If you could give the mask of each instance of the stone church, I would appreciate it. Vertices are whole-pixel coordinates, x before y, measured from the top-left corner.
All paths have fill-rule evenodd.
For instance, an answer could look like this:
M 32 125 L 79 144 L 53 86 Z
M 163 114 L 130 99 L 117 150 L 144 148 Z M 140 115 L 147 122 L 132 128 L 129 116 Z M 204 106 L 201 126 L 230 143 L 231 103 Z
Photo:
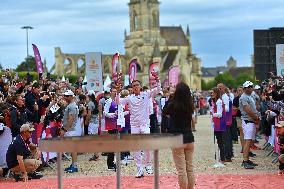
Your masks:
M 136 58 L 138 62 L 137 69 L 137 79 L 142 81 L 143 85 L 147 85 L 149 81 L 149 66 L 154 62 L 160 62 L 160 77 L 162 82 L 167 78 L 167 74 L 170 67 L 178 65 L 180 69 L 180 79 L 188 84 L 193 89 L 201 89 L 201 60 L 192 52 L 192 48 L 189 28 L 184 32 L 181 26 L 160 26 L 160 21 L 159 0 L 130 0 L 129 4 L 130 31 L 128 34 L 125 30 L 125 37 L 124 41 L 125 47 L 125 55 L 121 55 L 122 69 L 124 73 L 128 73 L 128 67 L 131 60 Z M 77 63 L 80 58 L 84 63 L 85 59 L 83 54 L 63 54 L 58 46 L 55 50 L 55 58 L 56 62 L 54 68 L 56 74 L 68 73 L 73 74 L 84 73 L 84 65 L 79 69 Z M 104 76 L 110 73 L 111 69 L 112 55 L 103 55 L 103 64 Z M 69 62 L 69 65 L 63 65 L 66 58 Z

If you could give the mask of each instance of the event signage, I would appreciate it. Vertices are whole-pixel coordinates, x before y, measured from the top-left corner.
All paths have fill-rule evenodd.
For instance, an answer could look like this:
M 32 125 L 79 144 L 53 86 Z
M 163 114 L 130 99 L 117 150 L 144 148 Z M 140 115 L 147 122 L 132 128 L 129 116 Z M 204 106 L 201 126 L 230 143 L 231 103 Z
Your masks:
M 276 44 L 276 66 L 277 76 L 281 76 L 284 77 L 284 44 Z
M 137 59 L 132 59 L 134 60 L 131 60 L 129 67 L 128 73 L 130 82 L 131 84 L 133 80 L 136 80 L 137 72 Z
M 168 81 L 169 85 L 174 87 L 178 84 L 179 80 L 179 73 L 180 71 L 179 66 L 171 66 L 168 72 Z
M 115 53 L 117 54 L 113 55 L 112 64 L 112 80 L 116 82 L 118 78 L 117 79 L 117 74 L 118 74 L 120 70 L 119 69 L 120 54 L 119 53 Z
M 103 91 L 103 81 L 102 62 L 102 53 L 100 52 L 91 52 L 85 54 L 86 64 L 86 69 L 87 87 L 86 85 L 87 90 L 94 90 L 95 92 L 99 92 Z
M 42 74 L 43 72 L 43 70 L 41 58 L 39 51 L 36 45 L 34 44 L 32 44 L 35 58 L 36 65 L 38 74 Z

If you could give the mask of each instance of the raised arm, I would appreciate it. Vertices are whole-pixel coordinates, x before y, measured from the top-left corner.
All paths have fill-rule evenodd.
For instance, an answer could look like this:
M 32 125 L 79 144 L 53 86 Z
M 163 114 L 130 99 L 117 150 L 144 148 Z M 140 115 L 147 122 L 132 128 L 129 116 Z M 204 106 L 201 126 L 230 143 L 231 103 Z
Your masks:
M 153 98 L 162 90 L 160 81 L 158 79 L 157 82 L 157 86 L 154 88 L 148 91 L 148 96 L 149 98 L 153 97 Z

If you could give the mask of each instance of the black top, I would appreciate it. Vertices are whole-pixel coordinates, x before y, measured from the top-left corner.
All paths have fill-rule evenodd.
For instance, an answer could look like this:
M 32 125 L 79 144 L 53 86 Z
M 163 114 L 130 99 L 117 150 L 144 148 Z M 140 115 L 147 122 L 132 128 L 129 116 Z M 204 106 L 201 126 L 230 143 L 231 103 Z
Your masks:
M 189 118 L 185 113 L 179 114 L 174 114 L 174 110 L 173 105 L 174 105 L 172 101 L 171 101 L 164 107 L 163 112 L 163 114 L 168 115 L 169 115 L 169 121 L 171 126 L 168 130 L 169 133 L 178 134 L 183 134 L 183 142 L 186 143 L 190 143 L 194 142 L 194 137 L 191 128 L 191 123 L 192 119 L 191 115 Z
M 28 143 L 25 142 L 20 135 L 17 135 L 9 146 L 8 149 L 6 156 L 6 160 L 8 168 L 10 169 L 17 166 L 18 164 L 17 155 L 23 156 L 23 159 L 27 159 L 31 154 L 31 153 L 28 147 Z
M 33 92 L 29 91 L 25 96 L 25 105 L 27 109 L 28 109 L 30 113 L 31 111 L 32 116 L 29 116 L 28 119 L 29 122 L 35 123 L 39 120 L 38 117 L 38 111 L 35 111 L 34 108 L 35 103 L 38 101 L 37 97 Z
M 234 107 L 239 108 L 239 102 L 240 96 L 236 96 L 238 97 L 235 97 L 233 101 L 233 105 Z M 238 108 L 237 112 L 236 117 L 241 117 L 241 112 Z
M 16 137 L 19 133 L 20 135 L 20 127 L 28 121 L 28 117 L 32 116 L 31 115 L 28 110 L 24 107 L 13 107 L 10 114 L 11 114 L 11 127 L 12 137 Z

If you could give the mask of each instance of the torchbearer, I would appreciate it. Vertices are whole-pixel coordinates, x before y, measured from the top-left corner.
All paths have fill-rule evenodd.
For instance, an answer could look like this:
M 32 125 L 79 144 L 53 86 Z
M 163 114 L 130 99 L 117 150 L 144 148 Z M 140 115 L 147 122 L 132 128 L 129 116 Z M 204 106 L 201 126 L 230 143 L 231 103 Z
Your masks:
M 157 75 L 158 74 L 154 74 L 155 79 L 157 83 L 156 87 L 150 90 L 142 92 L 141 89 L 141 82 L 138 80 L 133 80 L 132 82 L 133 94 L 128 96 L 125 98 L 121 99 L 119 95 L 116 96 L 116 104 L 121 104 L 123 105 L 128 104 L 129 106 L 130 116 L 131 134 L 150 134 L 150 126 L 149 111 L 149 107 L 150 99 L 156 95 L 161 91 L 161 86 L 160 81 Z M 134 157 L 137 167 L 137 171 L 136 178 L 140 178 L 144 176 L 144 167 L 142 163 L 141 151 L 137 151 L 139 152 L 135 152 Z M 153 174 L 150 152 L 145 150 L 145 169 L 148 174 Z

